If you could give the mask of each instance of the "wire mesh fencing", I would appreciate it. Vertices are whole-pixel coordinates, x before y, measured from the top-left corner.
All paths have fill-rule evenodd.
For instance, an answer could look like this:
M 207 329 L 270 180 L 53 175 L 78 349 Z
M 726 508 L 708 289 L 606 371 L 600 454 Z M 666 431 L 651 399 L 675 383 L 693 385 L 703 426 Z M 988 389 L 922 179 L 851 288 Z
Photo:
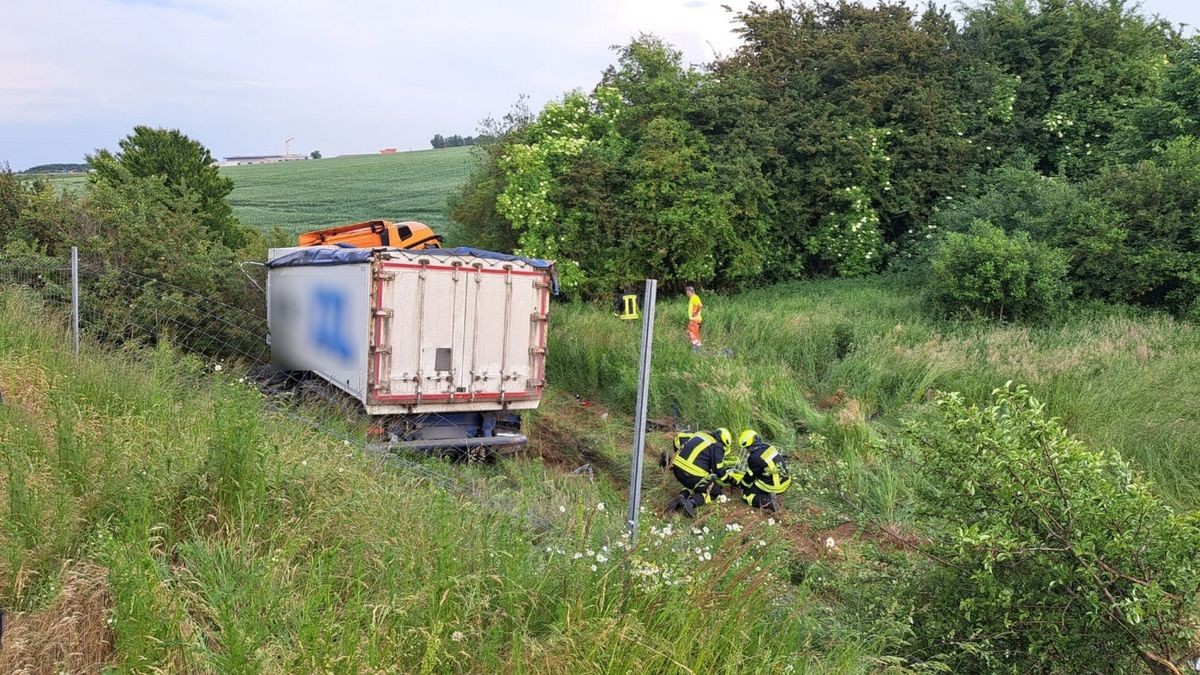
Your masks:
M 56 308 L 70 307 L 72 295 L 71 290 L 71 268 L 69 260 L 32 255 L 0 255 L 0 286 L 15 286 L 29 289 L 39 296 L 46 305 Z

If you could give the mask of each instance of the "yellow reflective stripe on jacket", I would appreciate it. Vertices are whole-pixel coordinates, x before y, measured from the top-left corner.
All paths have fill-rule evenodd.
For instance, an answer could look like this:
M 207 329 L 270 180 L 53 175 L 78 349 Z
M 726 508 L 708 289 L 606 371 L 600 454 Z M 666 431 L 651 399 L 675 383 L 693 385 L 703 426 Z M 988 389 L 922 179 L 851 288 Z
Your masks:
M 778 494 L 787 490 L 791 482 L 791 478 L 784 473 L 774 460 L 779 454 L 778 449 L 771 445 L 767 451 L 762 454 L 762 458 L 766 465 L 765 475 L 755 481 L 755 486 L 765 491 Z M 769 482 L 762 479 L 769 478 Z
M 709 475 L 709 472 L 697 466 L 695 461 L 699 454 L 717 441 L 706 434 L 697 434 L 693 437 L 699 437 L 704 440 L 693 449 L 685 459 L 682 454 L 682 450 L 674 455 L 672 461 L 672 465 L 678 467 L 682 470 L 692 475 L 700 477 L 705 477 Z
M 675 452 L 679 452 L 684 444 L 685 443 L 696 435 L 696 432 L 680 432 L 675 437 L 673 442 L 675 450 Z

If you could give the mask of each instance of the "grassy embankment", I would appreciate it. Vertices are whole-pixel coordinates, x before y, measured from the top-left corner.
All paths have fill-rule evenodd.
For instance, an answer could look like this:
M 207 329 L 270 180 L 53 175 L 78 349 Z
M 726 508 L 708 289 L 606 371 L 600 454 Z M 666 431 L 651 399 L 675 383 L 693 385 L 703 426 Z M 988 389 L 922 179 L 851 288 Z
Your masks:
M 0 295 L 0 467 L 0 606 L 8 612 L 0 669 L 92 671 L 101 663 L 122 671 L 223 672 L 661 672 L 692 669 L 696 672 L 870 671 L 872 644 L 835 626 L 806 587 L 787 584 L 775 527 L 759 520 L 736 532 L 717 527 L 697 535 L 679 525 L 667 528 L 647 513 L 641 546 L 630 552 L 623 549 L 621 497 L 603 480 L 592 483 L 527 460 L 475 466 L 421 465 L 554 525 L 537 530 L 508 510 L 484 507 L 457 491 L 440 489 L 419 470 L 393 470 L 335 438 L 263 409 L 260 395 L 230 373 L 172 351 L 110 353 L 86 344 L 82 359 L 73 360 L 59 320 L 42 319 L 29 295 L 3 291 Z
M 343 157 L 272 164 L 226 167 L 221 171 L 234 180 L 235 187 L 229 199 L 235 214 L 244 224 L 262 229 L 279 226 L 292 233 L 370 219 L 415 220 L 425 222 L 447 238 L 448 244 L 457 244 L 454 225 L 445 214 L 447 196 L 465 181 L 475 160 L 471 148 L 464 147 L 381 155 Z
M 842 611 L 843 595 L 833 578 L 841 565 L 856 566 L 875 544 L 894 549 L 913 542 L 910 494 L 921 474 L 891 442 L 900 418 L 922 416 L 930 390 L 956 388 L 976 400 L 1007 379 L 1027 382 L 1080 437 L 1131 456 L 1181 509 L 1196 507 L 1198 466 L 1189 450 L 1198 436 L 1200 337 L 1191 325 L 1113 310 L 1082 314 L 1040 327 L 950 324 L 926 318 L 916 296 L 890 278 L 805 283 L 706 300 L 706 355 L 692 355 L 682 336 L 682 300 L 660 304 L 652 414 L 702 425 L 755 426 L 793 450 L 798 479 L 778 528 L 734 503 L 711 507 L 699 536 L 677 522 L 668 535 L 654 511 L 674 488 L 670 476 L 648 465 L 644 546 L 631 555 L 619 547 L 638 331 L 601 308 L 557 305 L 551 347 L 551 396 L 530 421 L 533 452 L 548 458 L 471 466 L 426 465 L 469 491 L 444 491 L 436 474 L 387 469 L 333 438 L 261 408 L 258 394 L 197 361 L 163 349 L 152 354 L 107 354 L 91 348 L 77 366 L 56 323 L 31 321 L 26 296 L 0 295 L 0 439 L 5 477 L 0 483 L 0 605 L 11 611 L 3 658 L 77 667 L 88 654 L 124 669 L 261 670 L 532 670 L 628 671 L 632 669 L 761 670 L 878 671 L 883 639 Z M 587 462 L 599 472 L 596 483 L 561 471 Z M 651 448 L 665 449 L 670 434 L 655 433 Z M 554 526 L 534 529 L 513 510 Z
M 787 498 L 792 512 L 832 513 L 826 525 L 851 517 L 862 526 L 903 527 L 909 515 L 911 489 L 921 474 L 891 442 L 901 419 L 925 415 L 933 390 L 960 391 L 976 402 L 1009 380 L 1026 384 L 1079 437 L 1096 447 L 1112 447 L 1137 462 L 1174 506 L 1185 509 L 1200 508 L 1200 459 L 1194 451 L 1200 440 L 1200 330 L 1166 317 L 1110 308 L 1082 311 L 1044 326 L 961 324 L 929 319 L 916 292 L 905 287 L 900 278 L 806 282 L 730 296 L 705 295 L 705 355 L 692 355 L 684 337 L 685 305 L 679 297 L 659 304 L 650 415 L 669 417 L 677 405 L 682 422 L 704 428 L 753 426 L 793 451 L 804 478 Z M 638 326 L 620 323 L 609 312 L 589 306 L 555 307 L 549 379 L 557 389 L 597 400 L 625 418 L 632 411 L 636 385 Z M 655 435 L 654 448 L 666 449 L 669 434 Z M 660 478 L 664 496 L 670 486 L 669 478 Z M 719 355 L 727 347 L 734 356 Z

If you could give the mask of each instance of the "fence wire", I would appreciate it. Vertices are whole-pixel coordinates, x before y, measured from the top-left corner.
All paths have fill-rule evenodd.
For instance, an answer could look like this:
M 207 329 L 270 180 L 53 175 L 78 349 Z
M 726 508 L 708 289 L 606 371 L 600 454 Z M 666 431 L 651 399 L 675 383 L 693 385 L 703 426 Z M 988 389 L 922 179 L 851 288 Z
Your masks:
M 31 257 L 0 257 L 0 285 L 10 285 L 24 287 L 35 291 L 45 303 L 54 306 L 70 306 L 71 298 L 71 270 L 69 261 Z
M 84 342 L 107 348 L 123 348 L 131 345 L 151 347 L 164 340 L 183 352 L 200 356 L 213 363 L 259 376 L 269 372 L 270 354 L 264 296 L 259 313 L 215 300 L 197 292 L 128 270 L 88 260 L 80 251 L 79 278 L 79 327 Z M 560 529 L 555 522 L 480 486 L 478 482 L 435 469 L 429 462 L 412 459 L 396 453 L 370 449 L 370 439 L 334 427 L 319 418 L 310 401 L 268 393 L 264 407 L 268 411 L 307 426 L 335 441 L 353 446 L 435 486 L 495 512 L 508 513 L 526 524 L 537 535 Z M 70 260 L 37 256 L 0 256 L 0 286 L 18 286 L 34 291 L 46 305 L 70 310 L 72 298 Z M 365 412 L 354 413 L 344 406 L 337 414 L 352 426 L 366 426 L 369 419 Z

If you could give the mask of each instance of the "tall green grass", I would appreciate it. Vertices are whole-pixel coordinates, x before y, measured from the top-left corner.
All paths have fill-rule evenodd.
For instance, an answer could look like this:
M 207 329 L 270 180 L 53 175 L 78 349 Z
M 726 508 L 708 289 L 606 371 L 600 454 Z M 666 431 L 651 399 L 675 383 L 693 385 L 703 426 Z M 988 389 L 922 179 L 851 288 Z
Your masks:
M 1137 463 L 1178 508 L 1200 507 L 1200 456 L 1191 451 L 1200 443 L 1200 377 L 1200 330 L 1165 316 L 1112 308 L 1082 310 L 1043 325 L 961 324 L 928 317 L 917 289 L 898 276 L 867 279 L 816 281 L 779 286 L 731 296 L 705 295 L 704 354 L 692 354 L 685 337 L 686 307 L 683 298 L 666 298 L 658 307 L 650 409 L 653 416 L 668 416 L 678 409 L 683 422 L 699 428 L 748 426 L 836 471 L 812 487 L 867 499 L 874 515 L 886 521 L 902 509 L 909 483 L 919 479 L 919 469 L 891 459 L 884 440 L 902 418 L 921 415 L 933 390 L 961 391 L 973 401 L 983 401 L 991 390 L 1010 380 L 1025 383 L 1081 438 L 1098 447 L 1113 447 Z M 639 326 L 621 322 L 602 309 L 585 305 L 556 306 L 550 346 L 549 379 L 558 387 L 631 411 L 635 396 Z M 849 481 L 858 485 L 829 486 L 830 481 Z
M 453 467 L 431 460 L 418 472 L 371 456 L 333 436 L 263 409 L 261 395 L 236 376 L 162 346 L 153 352 L 106 353 L 90 345 L 75 362 L 58 321 L 41 319 L 29 295 L 0 291 L 0 460 L 0 606 L 13 613 L 48 611 L 71 561 L 88 561 L 104 568 L 114 605 L 103 621 L 113 638 L 112 669 L 133 672 L 739 672 L 873 672 L 880 639 L 841 628 L 816 592 L 787 582 L 785 550 L 766 521 L 728 532 L 713 520 L 696 532 L 659 521 L 648 508 L 638 546 L 625 542 L 621 493 L 605 480 L 594 483 L 527 461 Z M 438 475 L 461 489 L 446 490 Z

